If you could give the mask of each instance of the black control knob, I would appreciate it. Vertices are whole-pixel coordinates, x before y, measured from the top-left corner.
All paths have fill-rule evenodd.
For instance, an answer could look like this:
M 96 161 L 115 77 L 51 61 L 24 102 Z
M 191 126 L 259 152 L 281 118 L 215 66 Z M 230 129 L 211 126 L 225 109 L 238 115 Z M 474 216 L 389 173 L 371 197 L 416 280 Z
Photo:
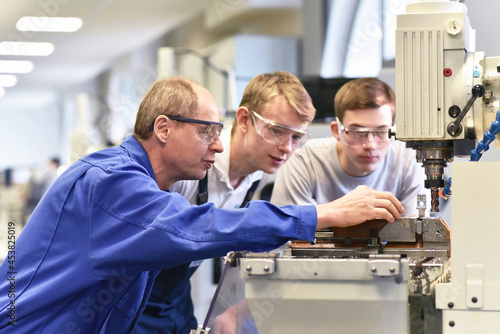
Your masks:
M 484 96 L 485 92 L 485 90 L 483 86 L 478 84 L 478 85 L 473 86 L 472 90 L 471 91 L 472 95 L 477 98 L 480 97 Z

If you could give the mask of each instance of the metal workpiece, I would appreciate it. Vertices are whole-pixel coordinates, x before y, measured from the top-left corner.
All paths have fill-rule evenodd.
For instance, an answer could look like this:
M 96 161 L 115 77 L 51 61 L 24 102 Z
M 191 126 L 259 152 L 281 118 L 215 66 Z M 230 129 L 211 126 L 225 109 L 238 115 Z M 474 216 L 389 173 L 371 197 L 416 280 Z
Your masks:
M 421 234 L 424 242 L 434 242 L 445 243 L 449 241 L 449 227 L 441 218 L 429 217 L 424 217 L 420 218 L 414 217 L 405 217 L 391 224 L 387 224 L 379 233 L 379 236 L 382 242 L 389 242 L 393 241 L 404 242 L 415 242 L 417 235 Z
M 415 226 L 416 222 L 416 218 L 404 218 L 397 220 L 392 224 L 388 224 L 379 232 L 379 236 L 382 242 L 407 242 L 411 243 L 416 242 L 417 238 L 416 235 L 418 228 Z
M 418 217 L 420 218 L 424 218 L 425 216 L 427 205 L 426 199 L 426 195 L 424 194 L 417 194 L 417 203 L 416 207 L 418 211 Z

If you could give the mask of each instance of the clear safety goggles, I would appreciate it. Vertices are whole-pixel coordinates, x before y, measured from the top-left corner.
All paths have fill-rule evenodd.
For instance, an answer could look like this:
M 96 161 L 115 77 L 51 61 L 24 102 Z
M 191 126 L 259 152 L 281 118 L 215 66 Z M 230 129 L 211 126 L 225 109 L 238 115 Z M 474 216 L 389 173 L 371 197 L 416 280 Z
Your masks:
M 251 109 L 251 116 L 257 132 L 266 142 L 277 145 L 282 145 L 286 143 L 291 143 L 292 148 L 295 149 L 304 145 L 310 135 L 309 132 L 278 124 L 271 120 L 264 118 Z
M 372 141 L 378 146 L 383 146 L 388 144 L 391 140 L 391 134 L 394 133 L 394 127 L 384 127 L 376 128 L 358 127 L 354 126 L 347 128 L 342 124 L 338 118 L 336 118 L 338 125 L 339 136 L 344 143 L 350 146 L 365 146 L 368 141 Z

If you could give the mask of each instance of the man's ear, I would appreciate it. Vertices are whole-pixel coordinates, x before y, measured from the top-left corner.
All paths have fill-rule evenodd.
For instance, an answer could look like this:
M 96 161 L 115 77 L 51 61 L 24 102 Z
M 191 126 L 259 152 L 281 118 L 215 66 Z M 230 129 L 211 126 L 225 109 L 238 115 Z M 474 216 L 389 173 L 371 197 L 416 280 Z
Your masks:
M 153 131 L 155 136 L 162 142 L 166 142 L 168 136 L 170 131 L 170 126 L 172 122 L 173 121 L 169 120 L 166 116 L 159 116 L 156 120 L 154 125 L 154 129 Z
M 331 132 L 334 138 L 338 141 L 340 141 L 340 138 L 338 130 L 338 126 L 339 126 L 337 122 L 336 121 L 332 121 L 330 124 L 330 126 Z
M 242 132 L 246 133 L 247 130 L 249 126 L 250 122 L 252 122 L 251 115 L 250 116 L 251 111 L 246 107 L 239 107 L 237 111 L 236 112 L 236 117 L 237 125 L 241 130 Z

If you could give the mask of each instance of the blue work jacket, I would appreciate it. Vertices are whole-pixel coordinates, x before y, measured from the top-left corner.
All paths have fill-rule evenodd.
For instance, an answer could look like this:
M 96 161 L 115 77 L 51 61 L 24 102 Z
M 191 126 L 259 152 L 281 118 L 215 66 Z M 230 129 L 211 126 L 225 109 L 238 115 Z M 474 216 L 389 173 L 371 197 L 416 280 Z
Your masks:
M 179 266 L 196 260 L 223 256 L 232 250 L 268 251 L 292 239 L 310 240 L 314 238 L 317 217 L 315 206 L 287 206 L 279 208 L 267 202 L 253 201 L 243 210 L 219 210 L 209 203 L 199 206 L 191 206 L 182 196 L 159 189 L 147 154 L 139 142 L 132 135 L 119 146 L 100 151 L 83 157 L 58 178 L 42 199 L 0 267 L 0 333 L 72 333 L 131 333 L 147 301 L 154 279 L 160 270 Z

